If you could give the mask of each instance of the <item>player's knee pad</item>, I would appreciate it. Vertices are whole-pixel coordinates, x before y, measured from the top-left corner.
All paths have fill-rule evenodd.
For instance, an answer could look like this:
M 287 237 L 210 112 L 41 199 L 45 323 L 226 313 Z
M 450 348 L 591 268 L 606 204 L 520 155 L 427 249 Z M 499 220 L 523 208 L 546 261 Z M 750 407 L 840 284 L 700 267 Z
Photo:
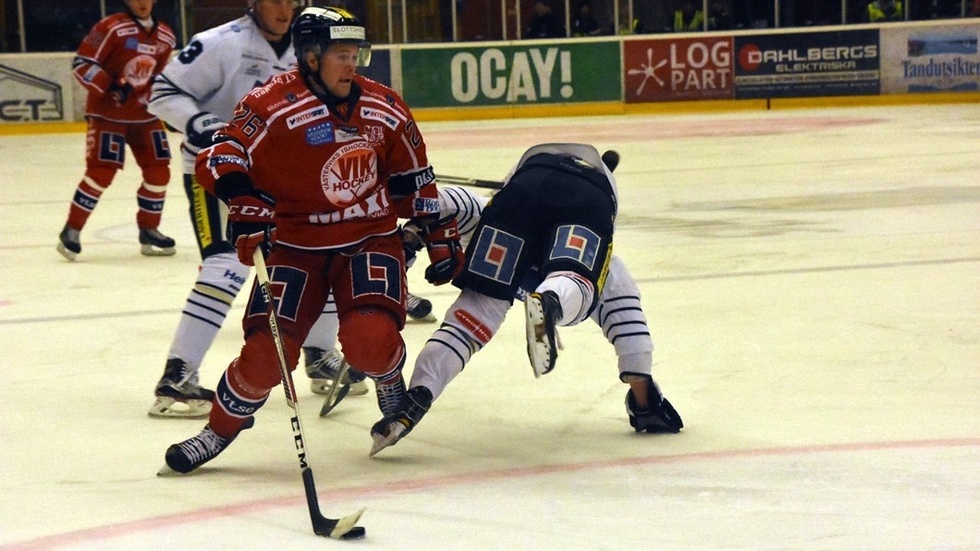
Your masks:
M 153 165 L 142 167 L 142 174 L 144 183 L 153 186 L 165 186 L 168 184 L 171 175 L 169 165 L 163 164 L 165 165 Z
M 238 368 L 244 384 L 256 390 L 271 389 L 281 382 L 277 347 L 271 334 L 267 328 L 263 330 L 253 330 L 247 334 L 245 344 L 238 359 Z M 287 334 L 283 334 L 283 346 L 286 358 L 286 365 L 292 370 L 297 365 L 300 349 L 299 345 L 291 338 Z
M 90 166 L 85 170 L 84 179 L 86 183 L 98 191 L 101 192 L 110 186 L 118 169 L 112 166 Z
M 210 296 L 220 297 L 230 305 L 232 300 L 236 297 L 249 278 L 249 268 L 238 261 L 237 255 L 232 251 L 206 257 L 203 261 L 195 285 L 195 291 Z
M 356 369 L 376 378 L 385 375 L 397 366 L 404 352 L 404 342 L 400 334 L 397 321 L 394 314 L 383 307 L 375 306 L 365 306 L 351 309 L 341 315 L 338 339 L 341 344 L 344 355 L 349 364 Z

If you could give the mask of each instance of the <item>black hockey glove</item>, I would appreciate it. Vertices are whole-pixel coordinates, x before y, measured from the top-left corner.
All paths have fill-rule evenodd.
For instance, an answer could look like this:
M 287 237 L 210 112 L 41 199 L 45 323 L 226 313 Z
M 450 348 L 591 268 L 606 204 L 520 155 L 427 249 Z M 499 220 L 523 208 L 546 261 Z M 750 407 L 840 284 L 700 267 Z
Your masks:
M 134 90 L 133 86 L 124 79 L 121 78 L 110 85 L 107 91 L 117 105 L 121 105 L 125 103 Z
M 684 425 L 679 415 L 670 402 L 662 395 L 650 376 L 631 373 L 622 373 L 620 379 L 627 383 L 637 377 L 645 379 L 648 384 L 648 398 L 650 405 L 646 408 L 638 407 L 632 390 L 628 390 L 626 396 L 626 408 L 630 423 L 636 432 L 661 433 L 678 433 Z
M 202 112 L 195 115 L 188 121 L 185 131 L 185 141 L 184 146 L 191 153 L 196 154 L 202 149 L 212 145 L 214 133 L 226 126 L 226 123 L 214 114 L 206 112 Z

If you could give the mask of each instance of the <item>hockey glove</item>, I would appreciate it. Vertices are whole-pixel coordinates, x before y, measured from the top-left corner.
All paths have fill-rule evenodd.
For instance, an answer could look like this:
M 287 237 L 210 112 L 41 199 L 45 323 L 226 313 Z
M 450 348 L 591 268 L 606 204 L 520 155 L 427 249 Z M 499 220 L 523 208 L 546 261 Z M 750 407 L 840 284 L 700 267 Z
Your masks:
M 274 209 L 272 204 L 265 200 L 253 195 L 242 195 L 229 200 L 227 235 L 229 240 L 235 245 L 239 261 L 248 266 L 253 266 L 253 255 L 256 248 L 261 246 L 266 256 L 275 240 L 275 229 L 273 221 Z
M 643 380 L 647 381 L 648 395 L 648 406 L 644 408 L 639 407 L 631 389 L 627 391 L 625 403 L 630 424 L 636 432 L 661 433 L 678 433 L 685 426 L 679 415 L 672 405 L 661 393 L 649 375 L 643 375 L 626 372 L 619 376 L 623 382 Z
M 191 153 L 196 154 L 202 149 L 210 146 L 213 142 L 213 137 L 216 132 L 227 125 L 227 124 L 214 114 L 206 112 L 202 112 L 195 115 L 188 121 L 185 131 L 185 141 L 184 146 Z
M 439 220 L 425 227 L 422 238 L 427 250 L 430 261 L 430 265 L 425 269 L 425 280 L 435 285 L 441 285 L 449 282 L 462 271 L 465 260 L 465 255 L 460 243 L 460 238 L 455 217 Z
M 125 103 L 134 90 L 133 86 L 126 81 L 125 79 L 121 78 L 110 85 L 107 91 L 117 105 L 121 105 Z

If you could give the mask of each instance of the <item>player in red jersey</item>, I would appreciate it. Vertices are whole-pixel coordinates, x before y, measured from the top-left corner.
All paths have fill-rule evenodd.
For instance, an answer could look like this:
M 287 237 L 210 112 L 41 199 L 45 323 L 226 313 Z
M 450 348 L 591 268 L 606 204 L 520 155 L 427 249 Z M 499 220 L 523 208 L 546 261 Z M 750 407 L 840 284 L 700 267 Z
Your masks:
M 153 17 L 152 10 L 155 0 L 125 0 L 127 11 L 106 17 L 94 26 L 77 49 L 72 72 L 88 93 L 86 105 L 87 132 L 86 139 L 86 172 L 76 188 L 66 223 L 60 235 L 57 249 L 67 260 L 74 260 L 81 250 L 79 235 L 89 216 L 123 164 L 127 143 L 141 169 L 143 181 L 137 192 L 139 239 L 142 255 L 174 255 L 174 240 L 158 232 L 167 185 L 170 179 L 169 164 L 171 153 L 163 124 L 146 109 L 152 78 L 163 70 L 176 43 L 175 35 L 169 26 Z
M 436 285 L 449 282 L 460 270 L 464 259 L 454 218 L 442 219 L 433 170 L 428 161 L 424 141 L 405 102 L 392 89 L 356 74 L 356 67 L 365 63 L 370 51 L 362 24 L 346 10 L 333 8 L 305 8 L 291 28 L 299 68 L 273 77 L 270 83 L 249 93 L 239 104 L 229 125 L 215 134 L 214 145 L 199 152 L 196 171 L 199 183 L 229 204 L 229 221 L 241 262 L 252 265 L 252 254 L 265 240 L 263 229 L 275 223 L 275 240 L 267 259 L 288 366 L 295 368 L 303 341 L 333 290 L 339 317 L 339 341 L 348 364 L 374 379 L 379 406 L 384 415 L 399 409 L 406 393 L 402 373 L 407 351 L 400 333 L 406 318 L 405 254 L 396 222 L 400 216 L 420 222 L 431 263 L 425 278 Z M 280 380 L 276 348 L 269 328 L 264 297 L 254 286 L 244 319 L 245 345 L 218 382 L 208 425 L 198 435 L 170 447 L 165 454 L 168 468 L 187 473 L 221 453 L 242 430 L 252 426 L 254 415 Z

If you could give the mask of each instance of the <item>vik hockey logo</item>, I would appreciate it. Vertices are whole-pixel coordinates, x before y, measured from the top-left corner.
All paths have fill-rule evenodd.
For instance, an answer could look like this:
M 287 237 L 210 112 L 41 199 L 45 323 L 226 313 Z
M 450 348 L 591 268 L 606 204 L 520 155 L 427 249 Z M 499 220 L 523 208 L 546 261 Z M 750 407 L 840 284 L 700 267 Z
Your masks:
M 64 120 L 64 111 L 62 87 L 56 83 L 35 76 L 4 65 L 0 65 L 0 120 L 14 122 Z
M 321 190 L 334 206 L 348 207 L 364 199 L 367 194 L 374 190 L 378 175 L 377 159 L 373 149 L 366 141 L 355 141 L 347 144 L 338 149 L 323 166 L 321 173 Z

